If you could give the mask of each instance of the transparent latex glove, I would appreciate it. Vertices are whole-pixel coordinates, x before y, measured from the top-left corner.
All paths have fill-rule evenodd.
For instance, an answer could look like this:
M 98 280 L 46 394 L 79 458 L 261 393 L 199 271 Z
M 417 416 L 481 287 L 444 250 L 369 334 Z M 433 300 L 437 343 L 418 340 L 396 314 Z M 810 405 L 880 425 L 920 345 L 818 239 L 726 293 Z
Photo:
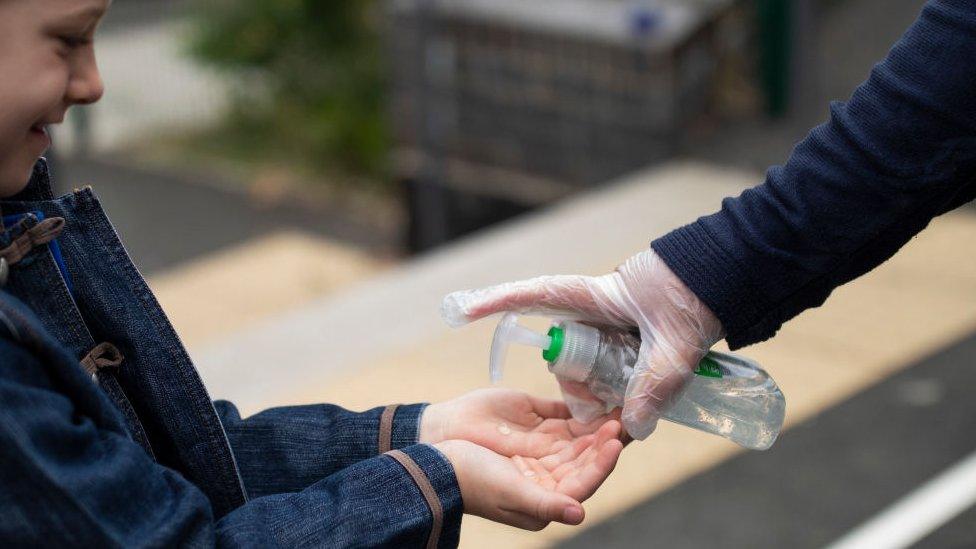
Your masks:
M 556 376 L 563 398 L 573 418 L 582 423 L 587 424 L 607 415 L 611 411 L 609 406 L 591 393 L 586 383 Z
M 720 321 L 683 283 L 651 249 L 632 257 L 610 274 L 597 277 L 574 275 L 546 276 L 475 290 L 455 292 L 445 297 L 441 313 L 450 324 L 457 326 L 503 311 L 576 319 L 595 325 L 639 330 L 642 341 L 640 352 L 627 389 L 621 419 L 629 435 L 642 440 L 652 433 L 661 414 L 670 407 L 708 349 L 724 336 Z M 564 381 L 559 382 L 572 412 L 596 416 L 605 412 L 584 387 Z

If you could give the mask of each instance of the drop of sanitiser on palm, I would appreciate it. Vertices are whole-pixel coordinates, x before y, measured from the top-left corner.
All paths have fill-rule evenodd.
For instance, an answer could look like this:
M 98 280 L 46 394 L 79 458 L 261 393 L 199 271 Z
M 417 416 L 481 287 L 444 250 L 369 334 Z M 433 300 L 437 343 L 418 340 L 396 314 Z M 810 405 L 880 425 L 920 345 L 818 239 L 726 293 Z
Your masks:
M 678 397 L 662 415 L 663 419 L 724 437 L 748 449 L 766 450 L 774 443 L 781 430 L 785 414 L 785 397 L 775 382 L 758 364 L 742 356 L 711 351 L 704 357 Z M 489 365 L 492 383 L 500 381 L 508 348 L 512 343 L 539 347 L 550 372 L 562 378 L 585 383 L 592 394 L 612 408 L 623 406 L 626 389 L 632 375 L 641 344 L 640 337 L 628 331 L 610 328 L 599 328 L 571 321 L 554 321 L 547 334 L 538 333 L 518 324 L 520 315 L 508 312 L 499 323 L 492 342 Z M 505 434 L 500 424 L 499 431 Z

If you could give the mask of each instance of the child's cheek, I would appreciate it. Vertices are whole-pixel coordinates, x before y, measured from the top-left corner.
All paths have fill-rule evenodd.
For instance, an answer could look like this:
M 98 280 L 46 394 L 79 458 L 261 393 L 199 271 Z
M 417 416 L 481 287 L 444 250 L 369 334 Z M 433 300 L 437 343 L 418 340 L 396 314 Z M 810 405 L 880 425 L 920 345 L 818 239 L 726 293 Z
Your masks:
M 67 61 L 55 54 L 48 56 L 47 62 L 41 65 L 36 75 L 32 92 L 33 98 L 33 110 L 43 117 L 53 111 L 57 111 L 64 101 L 69 82 L 70 70 Z
M 37 52 L 11 68 L 15 75 L 0 86 L 0 103 L 3 107 L 0 117 L 0 147 L 9 146 L 11 138 L 25 138 L 31 126 L 47 118 L 53 113 L 57 113 L 63 101 L 68 81 L 69 72 L 64 60 L 52 59 L 56 55 Z M 16 83 L 16 85 L 7 85 L 7 83 Z
M 31 123 L 27 122 L 28 113 L 11 99 L 5 100 L 4 96 L 0 94 L 0 105 L 7 105 L 11 108 L 0 109 L 0 170 L 4 164 L 8 164 L 16 154 L 17 150 L 25 147 L 29 129 Z

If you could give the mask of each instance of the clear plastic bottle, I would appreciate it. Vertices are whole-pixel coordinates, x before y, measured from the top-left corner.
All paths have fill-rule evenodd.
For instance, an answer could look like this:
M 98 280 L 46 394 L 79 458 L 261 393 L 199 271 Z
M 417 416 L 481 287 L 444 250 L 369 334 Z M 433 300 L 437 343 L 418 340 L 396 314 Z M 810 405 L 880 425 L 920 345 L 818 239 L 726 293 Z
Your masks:
M 773 379 L 753 361 L 740 356 L 712 351 L 705 356 L 673 405 L 663 413 L 664 419 L 724 437 L 746 448 L 758 450 L 768 449 L 775 441 L 781 429 L 785 412 L 785 398 Z M 547 335 L 539 334 L 518 324 L 518 315 L 508 313 L 499 324 L 493 341 L 490 366 L 493 381 L 500 379 L 505 352 L 511 343 L 520 343 L 541 348 L 550 372 L 565 378 L 586 383 L 593 395 L 612 407 L 623 406 L 627 386 L 642 342 L 637 335 L 623 330 L 601 329 L 571 321 L 561 321 L 553 324 Z

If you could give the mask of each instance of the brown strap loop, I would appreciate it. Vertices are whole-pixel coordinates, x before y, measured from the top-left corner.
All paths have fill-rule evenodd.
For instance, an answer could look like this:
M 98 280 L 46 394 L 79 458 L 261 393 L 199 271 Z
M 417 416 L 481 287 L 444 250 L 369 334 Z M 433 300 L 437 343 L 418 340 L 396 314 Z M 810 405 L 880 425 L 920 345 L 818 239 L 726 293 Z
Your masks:
M 395 413 L 400 404 L 394 404 L 386 407 L 382 413 L 379 426 L 378 445 L 378 453 L 382 454 L 391 450 L 392 446 L 392 430 Z
M 120 366 L 124 358 L 121 352 L 112 344 L 107 342 L 103 342 L 91 350 L 80 362 L 85 371 L 89 374 L 94 374 L 103 369 L 116 367 Z
M 57 237 L 63 231 L 65 224 L 64 218 L 58 217 L 52 217 L 43 220 L 16 238 L 6 247 L 0 250 L 0 255 L 11 265 L 15 264 L 25 257 L 34 247 L 46 244 Z
M 442 505 L 439 498 L 428 477 L 409 455 L 399 450 L 393 450 L 385 453 L 400 463 L 407 471 L 416 483 L 425 499 L 432 513 L 432 527 L 426 545 L 428 549 L 437 548 L 440 534 L 443 527 L 444 514 Z

